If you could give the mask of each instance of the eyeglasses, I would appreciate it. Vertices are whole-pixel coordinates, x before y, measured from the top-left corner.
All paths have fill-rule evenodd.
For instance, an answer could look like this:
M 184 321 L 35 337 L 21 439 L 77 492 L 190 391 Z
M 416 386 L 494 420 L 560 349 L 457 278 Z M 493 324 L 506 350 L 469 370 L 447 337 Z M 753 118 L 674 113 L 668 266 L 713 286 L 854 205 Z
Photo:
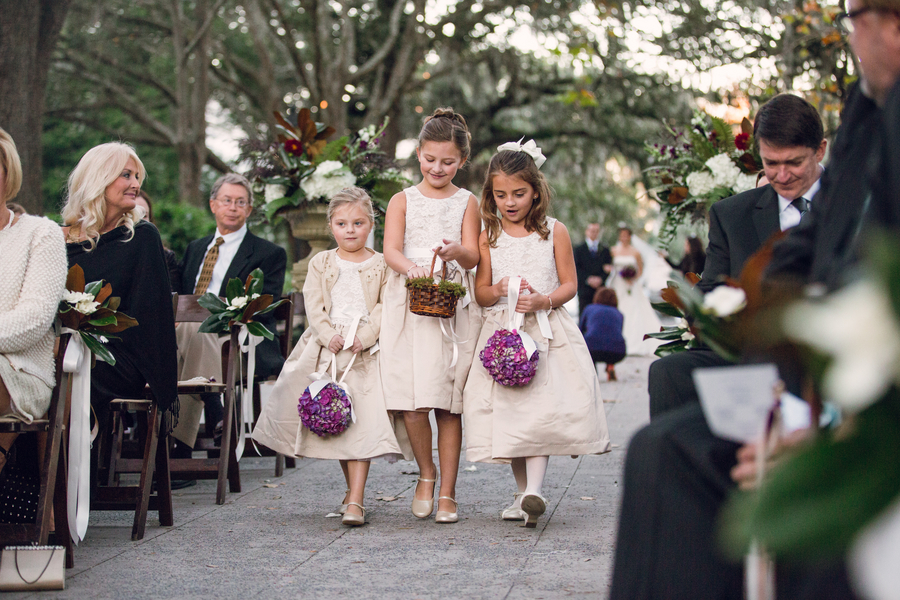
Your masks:
M 224 206 L 229 207 L 233 205 L 239 208 L 245 208 L 251 204 L 247 199 L 240 198 L 234 199 L 226 197 L 224 198 L 218 198 L 215 200 Z
M 854 29 L 853 19 L 854 19 L 868 12 L 876 9 L 876 7 L 866 6 L 851 11 L 839 13 L 833 20 L 835 26 L 839 27 L 848 33 L 852 33 Z

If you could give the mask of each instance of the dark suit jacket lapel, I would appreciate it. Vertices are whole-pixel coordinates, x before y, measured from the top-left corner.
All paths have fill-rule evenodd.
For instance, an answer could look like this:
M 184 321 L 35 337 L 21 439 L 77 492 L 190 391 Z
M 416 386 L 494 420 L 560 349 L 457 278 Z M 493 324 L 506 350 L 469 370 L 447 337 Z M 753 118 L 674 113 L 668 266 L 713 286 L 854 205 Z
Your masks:
M 184 293 L 193 293 L 195 282 L 204 261 L 207 247 L 212 240 L 215 234 L 211 234 L 202 238 L 195 244 L 194 249 L 190 255 L 186 257 L 185 267 L 182 276 L 183 287 L 185 288 Z
M 236 277 L 243 279 L 241 273 L 252 257 L 256 246 L 256 237 L 248 231 L 229 266 L 221 286 L 220 295 L 224 297 L 227 286 L 229 280 Z
M 772 235 L 780 231 L 779 204 L 777 194 L 771 186 L 767 185 L 762 191 L 753 213 L 753 219 L 755 227 L 759 240 L 760 246 L 766 242 Z

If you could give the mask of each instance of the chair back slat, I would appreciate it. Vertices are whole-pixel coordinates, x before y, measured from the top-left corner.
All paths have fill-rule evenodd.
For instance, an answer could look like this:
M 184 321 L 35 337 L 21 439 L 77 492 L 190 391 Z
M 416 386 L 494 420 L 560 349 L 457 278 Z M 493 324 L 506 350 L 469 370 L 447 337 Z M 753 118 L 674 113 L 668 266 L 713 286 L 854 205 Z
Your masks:
M 209 311 L 198 304 L 197 301 L 200 297 L 199 295 L 177 295 L 176 322 L 202 322 L 210 315 Z

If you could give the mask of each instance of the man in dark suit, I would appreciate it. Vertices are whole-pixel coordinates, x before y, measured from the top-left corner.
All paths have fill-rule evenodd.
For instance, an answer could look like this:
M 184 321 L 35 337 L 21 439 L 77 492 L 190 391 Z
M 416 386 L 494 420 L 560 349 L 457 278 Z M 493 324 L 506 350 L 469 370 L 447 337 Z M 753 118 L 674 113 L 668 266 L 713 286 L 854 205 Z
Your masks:
M 232 173 L 221 176 L 211 189 L 210 208 L 216 220 L 216 232 L 189 244 L 182 262 L 182 276 L 179 288 L 180 294 L 200 294 L 212 291 L 224 297 L 228 281 L 234 277 L 244 282 L 252 271 L 258 268 L 264 273 L 263 293 L 273 295 L 276 299 L 282 295 L 286 266 L 286 253 L 284 249 L 249 232 L 246 222 L 253 209 L 253 195 L 249 181 L 243 176 Z M 198 332 L 199 325 L 184 323 L 177 326 L 180 371 L 179 378 L 183 380 L 198 376 L 222 380 L 220 353 L 220 345 L 224 338 Z M 189 448 L 193 446 L 199 426 L 200 412 L 205 404 L 207 428 L 214 426 L 222 419 L 222 407 L 218 395 L 210 394 L 197 399 L 188 396 L 182 397 L 180 419 L 172 435 Z M 263 340 L 256 348 L 256 373 L 265 378 L 279 373 L 284 362 L 277 340 Z M 271 313 L 260 321 L 273 332 L 276 324 Z
M 797 225 L 819 188 L 820 162 L 824 156 L 826 145 L 821 118 L 813 106 L 801 98 L 787 93 L 774 98 L 759 109 L 754 122 L 754 132 L 769 184 L 736 195 L 713 204 L 709 213 L 709 241 L 706 264 L 698 288 L 705 293 L 720 285 L 725 278 L 738 278 L 745 263 L 773 234 Z M 710 350 L 702 348 L 665 357 L 651 364 L 649 375 L 650 414 L 652 419 L 669 410 L 699 401 L 692 380 L 692 370 L 703 367 L 722 366 L 730 364 Z
M 592 303 L 597 289 L 603 286 L 609 274 L 605 267 L 613 262 L 609 249 L 600 243 L 599 236 L 600 228 L 599 223 L 588 223 L 585 232 L 585 243 L 574 247 L 574 253 L 578 285 L 577 291 L 579 302 L 579 315 L 583 312 L 585 307 Z
M 734 484 L 728 474 L 735 464 L 735 445 L 713 436 L 696 404 L 669 412 L 640 431 L 631 442 L 625 464 L 625 484 L 611 599 L 741 597 L 741 568 L 720 562 L 713 549 L 713 528 L 719 507 Z M 850 43 L 862 66 L 862 81 L 851 89 L 835 140 L 832 160 L 809 218 L 775 246 L 773 260 L 766 273 L 769 279 L 791 277 L 797 282 L 835 289 L 855 267 L 859 246 L 870 229 L 900 230 L 900 10 L 900 2 L 893 0 L 870 2 L 850 0 L 841 18 L 851 31 Z M 841 562 L 780 577 L 778 596 L 803 599 L 853 598 Z M 743 463 L 732 473 L 745 481 L 756 475 Z

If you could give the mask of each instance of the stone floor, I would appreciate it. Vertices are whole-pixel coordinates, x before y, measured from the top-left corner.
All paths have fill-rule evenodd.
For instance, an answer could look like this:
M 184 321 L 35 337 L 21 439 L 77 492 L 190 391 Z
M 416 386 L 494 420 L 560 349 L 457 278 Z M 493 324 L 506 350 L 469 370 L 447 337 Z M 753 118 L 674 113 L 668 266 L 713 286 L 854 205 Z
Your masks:
M 303 460 L 280 479 L 273 478 L 274 458 L 245 458 L 241 463 L 243 493 L 230 495 L 223 506 L 215 505 L 215 482 L 207 481 L 175 493 L 175 527 L 162 528 L 151 512 L 145 539 L 130 542 L 131 515 L 123 512 L 92 513 L 87 537 L 75 551 L 76 567 L 67 572 L 66 591 L 40 593 L 47 598 L 291 598 L 296 597 L 525 599 L 576 597 L 606 598 L 612 565 L 619 496 L 619 484 L 626 445 L 634 431 L 648 421 L 646 378 L 651 358 L 629 358 L 618 367 L 619 382 L 601 384 L 614 449 L 604 456 L 552 457 L 544 489 L 551 503 L 535 530 L 499 520 L 499 511 L 511 502 L 515 484 L 508 466 L 462 462 L 458 487 L 461 521 L 454 525 L 438 525 L 432 519 L 419 521 L 408 510 L 417 476 L 415 462 L 372 463 L 366 497 L 370 524 L 357 530 L 343 527 L 338 520 L 323 517 L 340 502 L 344 485 L 338 464 L 332 461 Z M 32 598 L 39 594 L 7 594 L 4 599 Z

